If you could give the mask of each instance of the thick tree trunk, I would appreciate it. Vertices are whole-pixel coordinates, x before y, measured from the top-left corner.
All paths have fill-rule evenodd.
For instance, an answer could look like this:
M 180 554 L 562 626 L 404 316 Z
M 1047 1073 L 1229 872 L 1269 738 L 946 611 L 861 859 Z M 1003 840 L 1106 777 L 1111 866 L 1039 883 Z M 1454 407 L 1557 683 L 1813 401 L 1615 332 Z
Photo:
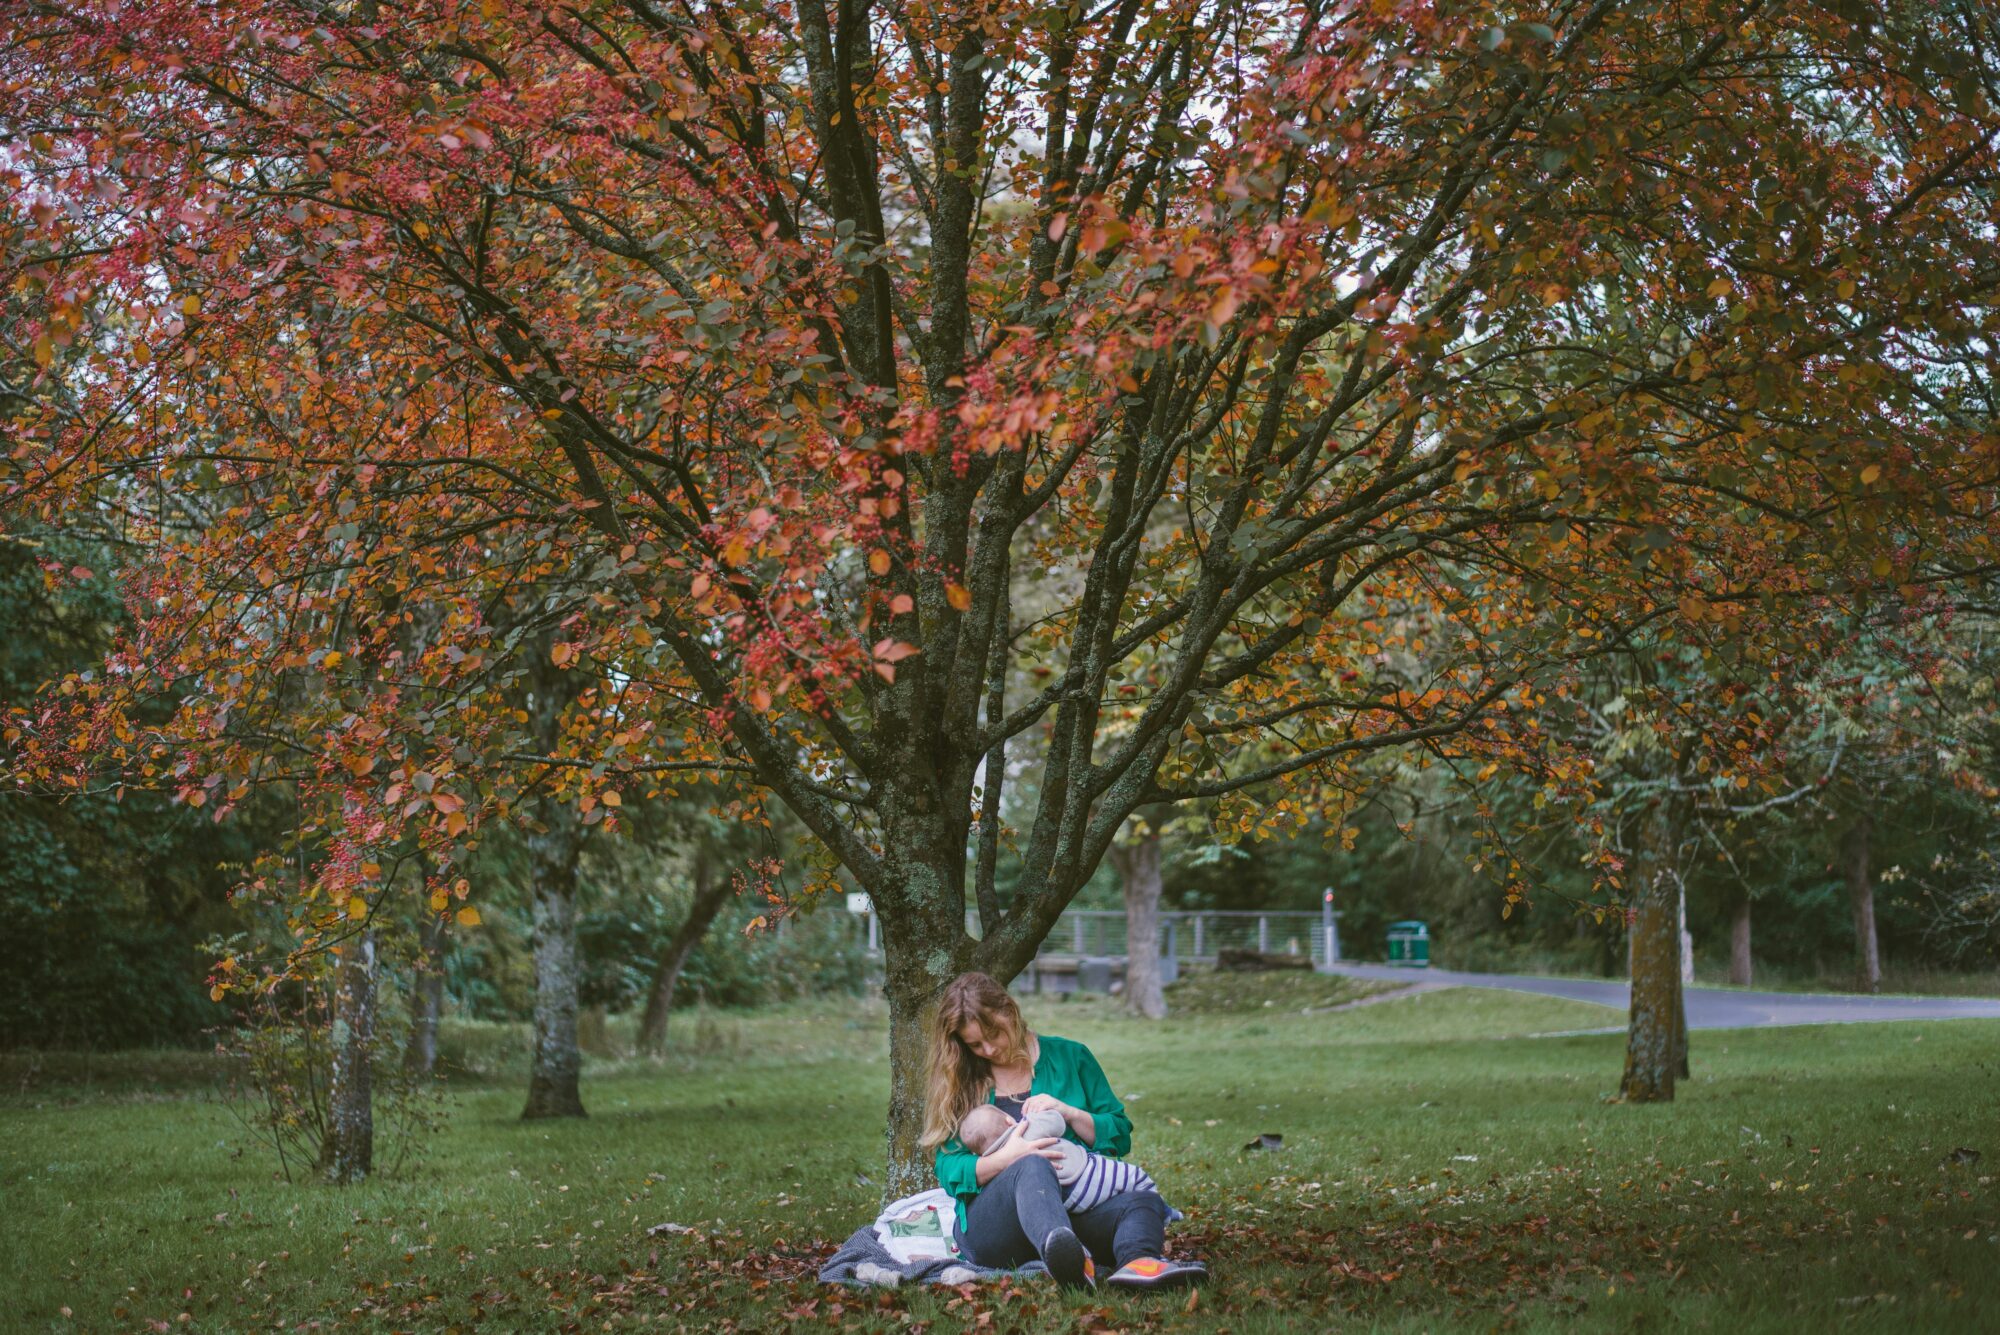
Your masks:
M 886 1120 L 887 1164 L 884 1199 L 891 1200 L 936 1186 L 933 1157 L 918 1146 L 924 1119 L 925 1077 L 932 1024 L 941 990 L 971 965 L 973 941 L 966 932 L 966 847 L 970 824 L 970 804 L 944 806 L 937 777 L 917 764 L 899 782 L 884 785 L 880 807 L 884 839 L 879 882 L 869 887 L 880 915 L 884 970 L 884 990 L 890 1014 L 890 1094 Z M 887 726 L 888 736 L 907 724 L 907 720 Z
M 885 987 L 890 1019 L 890 1093 L 886 1131 L 888 1165 L 883 1199 L 892 1200 L 936 1186 L 933 1155 L 918 1147 L 924 1118 L 925 1080 L 931 1031 L 940 992 L 965 966 L 965 959 L 955 958 L 950 943 L 964 938 L 961 908 L 954 919 L 950 903 L 925 899 L 917 901 L 932 910 L 925 914 L 912 906 L 882 916 Z
M 638 1051 L 657 1056 L 665 1051 L 668 1024 L 678 976 L 695 946 L 700 942 L 733 889 L 729 877 L 715 869 L 705 851 L 697 857 L 694 872 L 694 894 L 687 915 L 658 960 L 639 1027 Z
M 1731 933 L 1731 962 L 1729 979 L 1732 985 L 1748 987 L 1753 983 L 1752 930 L 1752 910 L 1750 897 L 1746 894 L 1738 903 L 1733 914 Z
M 419 954 L 412 984 L 412 1026 L 404 1057 L 405 1071 L 414 1076 L 429 1076 L 435 1072 L 438 1036 L 445 986 L 444 963 L 448 934 L 447 921 L 443 914 L 429 914 L 420 929 Z
M 579 1089 L 581 1057 L 578 1029 L 579 962 L 575 936 L 576 872 L 583 831 L 572 808 L 553 800 L 542 802 L 543 829 L 527 837 L 533 880 L 533 953 L 536 988 L 534 1011 L 534 1044 L 529 1093 L 522 1115 L 524 1119 L 585 1116 Z
M 1636 902 L 1631 928 L 1631 984 L 1627 1055 L 1620 1097 L 1630 1102 L 1672 1101 L 1676 1079 L 1686 1074 L 1687 1052 L 1679 928 L 1681 886 L 1673 860 L 1675 812 L 1671 801 L 1645 814 L 1627 881 Z
M 1857 984 L 1863 991 L 1874 993 L 1880 990 L 1881 970 L 1870 865 L 1872 816 L 1864 809 L 1855 816 L 1842 841 L 1842 862 L 1849 895 L 1855 931 Z
M 319 1168 L 331 1183 L 343 1186 L 363 1181 L 372 1170 L 373 1139 L 371 1058 L 375 1028 L 376 939 L 372 929 L 342 944 L 334 984 L 332 1061 L 326 1129 L 320 1151 Z
M 1163 1019 L 1167 1012 L 1161 981 L 1158 942 L 1158 918 L 1161 893 L 1161 840 L 1157 831 L 1151 829 L 1135 843 L 1114 844 L 1108 855 L 1121 878 L 1127 918 L 1127 964 L 1125 974 L 1125 1003 L 1130 1012 L 1149 1019 Z
M 919 1141 L 924 1118 L 925 1076 L 931 1027 L 936 1011 L 937 994 L 949 979 L 943 979 L 925 997 L 889 992 L 891 1085 L 887 1132 L 887 1178 L 883 1190 L 885 1200 L 899 1199 L 937 1185 L 932 1154 L 921 1151 Z

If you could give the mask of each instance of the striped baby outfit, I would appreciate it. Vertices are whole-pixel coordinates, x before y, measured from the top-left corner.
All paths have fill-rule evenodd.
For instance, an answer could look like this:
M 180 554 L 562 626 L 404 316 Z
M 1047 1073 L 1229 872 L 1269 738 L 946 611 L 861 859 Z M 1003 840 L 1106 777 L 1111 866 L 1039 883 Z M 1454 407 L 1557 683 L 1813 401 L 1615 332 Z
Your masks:
M 1143 1169 L 1134 1164 L 1090 1151 L 1076 1142 L 1064 1139 L 1055 1146 L 1064 1157 L 1056 1167 L 1057 1182 L 1065 1188 L 1063 1204 L 1071 1214 L 1080 1213 L 1127 1191 L 1157 1191 L 1157 1184 Z M 1033 1138 L 1060 1137 L 1065 1129 L 1060 1113 L 1045 1110 L 1025 1118 L 1019 1130 L 1021 1134 Z
M 1082 1157 L 1082 1167 L 1073 1180 L 1065 1183 L 1064 1208 L 1073 1214 L 1083 1212 L 1121 1193 L 1132 1191 L 1157 1191 L 1157 1187 L 1150 1175 L 1137 1165 L 1092 1152 L 1086 1152 Z

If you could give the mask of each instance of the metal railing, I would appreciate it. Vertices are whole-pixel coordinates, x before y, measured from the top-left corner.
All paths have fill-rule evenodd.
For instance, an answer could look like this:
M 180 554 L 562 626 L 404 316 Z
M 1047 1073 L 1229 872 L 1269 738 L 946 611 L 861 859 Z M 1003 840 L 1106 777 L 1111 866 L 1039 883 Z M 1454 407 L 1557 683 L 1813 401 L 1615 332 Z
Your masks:
M 1157 916 L 1156 945 L 1162 959 L 1191 963 L 1214 963 L 1223 948 L 1249 949 L 1268 954 L 1306 955 L 1322 968 L 1341 959 L 1336 913 L 1328 904 L 1321 912 L 1240 910 L 1161 911 Z M 1122 910 L 1070 910 L 1064 911 L 1041 944 L 1039 957 L 1061 956 L 1121 959 L 1128 954 L 1128 915 Z M 868 953 L 879 953 L 876 921 L 870 913 L 865 922 Z M 969 935 L 980 936 L 976 912 L 968 910 L 966 924 Z
M 1214 962 L 1222 948 L 1252 949 L 1262 953 L 1305 955 L 1324 965 L 1338 959 L 1338 935 L 1330 913 L 1287 911 L 1212 911 L 1164 911 L 1159 914 L 1156 945 L 1163 957 L 1198 963 Z M 1128 953 L 1128 915 L 1118 910 L 1065 910 L 1043 942 L 1040 953 L 1096 957 L 1122 957 Z

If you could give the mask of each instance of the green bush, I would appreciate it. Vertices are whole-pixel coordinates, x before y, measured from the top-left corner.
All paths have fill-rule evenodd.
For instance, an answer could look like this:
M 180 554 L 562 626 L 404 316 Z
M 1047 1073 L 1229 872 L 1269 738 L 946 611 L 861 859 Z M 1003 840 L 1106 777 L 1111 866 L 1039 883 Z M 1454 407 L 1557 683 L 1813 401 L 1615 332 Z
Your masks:
M 7 967 L 0 971 L 0 1049 L 61 1047 L 100 1050 L 200 1046 L 206 1032 L 227 1019 L 228 1009 L 209 1000 L 202 981 L 208 961 L 199 955 L 193 935 L 176 924 L 153 923 L 127 913 L 112 914 L 64 905 L 16 911 L 8 932 Z
M 226 894 L 252 849 L 271 840 L 283 813 L 252 801 L 224 826 L 150 791 L 57 798 L 28 788 L 0 795 L 0 920 L 6 923 L 7 949 L 0 953 L 0 1049 L 66 1047 L 90 1049 L 193 1046 L 228 1013 L 208 1000 L 200 941 L 234 922 Z M 0 701 L 26 703 L 48 680 L 95 666 L 121 616 L 110 551 L 60 535 L 41 534 L 38 546 L 0 540 Z M 49 586 L 37 566 L 38 555 L 99 571 L 95 578 Z M 11 757 L 0 748 L 0 772 Z
M 677 988 L 677 1003 L 684 1005 L 702 1001 L 712 1005 L 748 1006 L 824 994 L 857 995 L 865 986 L 870 968 L 857 922 L 836 909 L 795 917 L 776 929 L 743 930 L 754 915 L 746 905 L 724 913 L 686 963 Z

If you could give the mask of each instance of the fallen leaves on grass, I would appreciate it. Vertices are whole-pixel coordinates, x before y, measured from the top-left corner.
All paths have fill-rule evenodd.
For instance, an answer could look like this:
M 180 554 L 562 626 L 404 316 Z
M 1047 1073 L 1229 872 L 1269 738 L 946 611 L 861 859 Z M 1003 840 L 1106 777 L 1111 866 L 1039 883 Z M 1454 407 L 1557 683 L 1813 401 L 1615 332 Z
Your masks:
M 805 1245 L 737 1250 L 740 1245 L 698 1235 L 670 1240 L 650 1254 L 645 1265 L 609 1279 L 576 1271 L 522 1272 L 551 1293 L 571 1294 L 573 1322 L 560 1329 L 580 1330 L 637 1321 L 670 1329 L 723 1331 L 880 1330 L 888 1317 L 897 1331 L 924 1335 L 932 1326 L 912 1313 L 934 1302 L 943 1318 L 937 1330 L 988 1332 L 992 1335 L 1091 1335 L 1172 1329 L 1180 1317 L 1214 1301 L 1191 1289 L 1184 1302 L 1156 1302 L 1147 1295 L 1120 1295 L 1081 1304 L 1055 1291 L 1046 1279 L 1019 1280 L 1007 1277 L 958 1287 L 861 1289 L 820 1285 L 815 1274 L 837 1247 L 822 1238 Z

